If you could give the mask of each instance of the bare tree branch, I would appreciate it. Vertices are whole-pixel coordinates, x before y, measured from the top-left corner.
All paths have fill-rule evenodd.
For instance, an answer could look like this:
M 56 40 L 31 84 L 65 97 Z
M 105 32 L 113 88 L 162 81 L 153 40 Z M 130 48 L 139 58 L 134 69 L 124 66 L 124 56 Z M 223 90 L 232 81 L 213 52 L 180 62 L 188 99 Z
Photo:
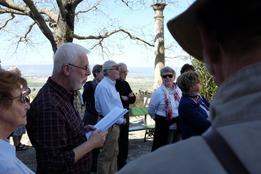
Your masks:
M 58 15 L 51 11 L 45 8 L 41 9 L 38 10 L 40 14 L 44 14 L 44 15 L 48 16 L 48 17 L 51 21 L 56 22 L 58 18 Z
M 63 4 L 61 0 L 56 0 L 58 6 L 61 14 L 64 19 L 66 15 L 65 13 L 65 9 Z
M 74 0 L 73 5 L 74 7 L 78 7 L 76 6 L 84 0 Z
M 81 10 L 77 12 L 76 11 L 76 16 L 80 14 L 81 13 L 87 13 L 93 10 L 97 10 L 97 7 L 94 6 L 86 10 Z
M 4 9 L 0 8 L 0 14 L 10 13 L 11 14 L 24 15 L 28 15 L 22 12 L 17 11 L 12 9 Z
M 91 50 L 95 48 L 96 47 L 98 47 L 100 49 L 100 53 L 103 53 L 100 55 L 104 58 L 102 59 L 105 59 L 105 57 L 110 57 L 109 54 L 110 54 L 110 50 L 105 46 L 103 44 L 103 40 L 101 40 L 96 44 L 94 45 L 90 48 Z
M 36 23 L 35 21 L 34 23 L 33 23 L 29 26 L 28 30 L 25 34 L 24 38 L 26 39 L 28 34 L 30 33 L 33 27 Z
M 20 37 L 19 42 L 23 42 L 26 41 L 24 42 L 29 41 L 27 39 L 29 34 L 32 30 L 33 26 L 37 23 L 35 22 L 34 22 L 30 25 L 29 26 L 29 27 L 27 31 L 25 32 L 24 36 Z
M 9 0 L 0 0 L 0 5 L 4 6 L 5 7 L 19 12 L 26 13 L 27 9 L 26 6 L 13 2 L 15 1 Z
M 29 13 L 30 9 L 27 7 L 23 5 L 19 4 L 16 3 L 11 0 L 0 0 L 0 5 L 2 5 L 2 6 L 7 8 L 5 9 L 0 7 L 0 14 L 9 13 L 20 15 L 28 15 L 29 17 Z M 47 15 L 51 20 L 56 21 L 57 19 L 57 15 L 51 11 L 45 8 L 41 9 L 39 9 L 39 13 Z
M 25 32 L 24 36 L 21 36 L 18 41 L 16 45 L 16 49 L 14 50 L 17 50 L 19 46 L 20 43 L 24 42 L 28 43 L 26 42 L 29 42 L 28 36 L 30 32 L 31 32 L 33 27 L 36 23 L 37 22 L 33 22 L 30 26 L 29 24 L 28 30 Z
M 129 2 L 125 0 L 121 0 L 121 2 L 123 2 L 126 6 L 130 8 L 129 3 Z
M 4 25 L 2 26 L 0 26 L 0 30 L 7 26 L 8 22 L 9 22 L 15 18 L 15 15 L 13 14 L 11 14 L 11 18 L 5 21 Z
M 147 2 L 148 0 L 146 0 L 146 1 L 144 0 L 120 0 L 120 2 L 121 2 L 127 7 L 130 9 L 132 9 L 132 10 L 138 6 L 147 6 L 148 4 L 148 2 Z M 151 5 L 153 1 L 151 0 L 149 0 L 149 1 L 151 1 L 149 4 L 150 5 Z
M 128 35 L 129 38 L 133 40 L 137 40 L 145 44 L 146 45 L 153 47 L 154 47 L 154 44 L 152 44 L 146 41 L 145 40 L 138 37 L 132 35 L 129 31 L 122 29 L 118 29 L 110 32 L 106 32 L 102 34 L 100 34 L 97 36 L 92 35 L 86 36 L 82 36 L 75 34 L 74 33 L 74 38 L 78 39 L 79 40 L 86 40 L 88 39 L 99 40 L 103 41 L 106 38 L 112 35 L 117 33 L 122 32 Z
M 57 46 L 55 40 L 51 31 L 45 22 L 44 18 L 41 16 L 33 2 L 34 1 L 28 0 L 23 0 L 30 9 L 31 10 L 30 13 L 30 17 L 36 22 L 40 29 L 50 42 L 52 45 L 53 50 L 55 51 L 57 48 Z
M 76 7 L 84 0 L 57 0 L 51 3 L 57 3 L 58 7 L 58 14 L 50 9 L 46 8 L 37 7 L 34 0 L 25 0 L 21 1 L 15 0 L 0 0 L 0 13 L 15 15 L 24 15 L 28 16 L 35 22 L 34 25 L 37 24 L 41 31 L 50 42 L 54 51 L 64 42 L 72 42 L 74 38 L 82 40 L 85 39 L 93 39 L 97 40 L 96 44 L 92 47 L 100 46 L 99 47 L 102 51 L 107 48 L 103 45 L 105 39 L 113 35 L 121 32 L 124 38 L 129 38 L 145 45 L 153 47 L 154 45 L 146 40 L 136 36 L 128 30 L 124 29 L 116 29 L 112 31 L 98 33 L 98 35 L 82 36 L 74 34 L 74 24 L 75 16 L 79 14 L 89 12 L 98 9 L 100 4 L 101 4 L 102 0 L 96 0 L 93 5 L 93 6 L 86 9 L 81 8 L 82 10 L 75 13 Z M 32 25 L 27 31 L 23 37 L 17 36 L 21 39 L 17 43 L 23 42 L 27 42 L 28 35 L 34 26 Z M 133 3 L 137 1 L 135 0 L 117 0 L 124 4 L 131 9 Z M 13 19 L 9 19 L 1 26 L 4 27 Z M 142 0 L 136 0 L 141 2 Z M 57 5 L 56 8 L 57 11 Z
M 91 49 L 93 49 L 98 46 L 101 48 L 102 52 L 104 51 L 104 47 L 102 43 L 104 39 L 100 39 L 102 40 L 99 40 L 99 42 L 91 47 Z
M 87 13 L 93 10 L 97 10 L 99 5 L 100 5 L 101 0 L 99 0 L 94 4 L 96 5 L 94 5 L 90 8 L 86 10 L 78 11 L 76 14 L 76 16 L 81 13 Z

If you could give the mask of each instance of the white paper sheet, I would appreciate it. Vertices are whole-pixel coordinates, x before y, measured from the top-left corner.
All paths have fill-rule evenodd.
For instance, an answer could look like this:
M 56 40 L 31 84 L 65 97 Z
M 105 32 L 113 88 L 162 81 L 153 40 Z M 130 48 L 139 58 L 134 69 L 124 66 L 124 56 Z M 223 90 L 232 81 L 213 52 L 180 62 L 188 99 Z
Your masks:
M 116 123 L 118 119 L 123 117 L 128 111 L 127 109 L 122 108 L 118 107 L 114 107 L 111 111 L 98 122 L 94 127 L 97 129 L 102 130 L 100 131 L 105 131 L 109 129 L 112 125 Z M 90 132 L 88 132 L 85 134 L 87 139 L 89 139 L 92 133 L 92 131 Z

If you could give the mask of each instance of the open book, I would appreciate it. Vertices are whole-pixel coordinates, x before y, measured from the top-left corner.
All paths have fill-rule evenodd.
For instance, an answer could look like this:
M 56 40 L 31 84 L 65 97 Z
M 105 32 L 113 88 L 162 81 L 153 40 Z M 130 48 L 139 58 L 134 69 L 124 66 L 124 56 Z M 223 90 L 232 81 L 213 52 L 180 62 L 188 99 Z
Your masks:
M 117 122 L 118 119 L 123 117 L 128 111 L 129 110 L 119 107 L 114 107 L 111 111 L 98 122 L 94 127 L 97 129 L 102 130 L 100 131 L 105 131 L 109 129 L 113 124 Z M 89 139 L 92 133 L 92 131 L 85 133 L 86 138 Z

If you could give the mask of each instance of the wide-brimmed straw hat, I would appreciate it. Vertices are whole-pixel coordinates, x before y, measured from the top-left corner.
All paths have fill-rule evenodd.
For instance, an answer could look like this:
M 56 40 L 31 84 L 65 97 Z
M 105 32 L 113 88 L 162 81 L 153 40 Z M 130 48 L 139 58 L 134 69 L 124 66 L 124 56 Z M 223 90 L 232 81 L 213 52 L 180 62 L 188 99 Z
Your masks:
M 197 31 L 196 18 L 198 13 L 205 5 L 208 0 L 196 0 L 189 8 L 179 15 L 168 22 L 167 25 L 170 32 L 175 39 L 180 45 L 184 50 L 194 57 L 200 60 L 204 59 L 203 58 L 202 53 L 202 47 L 200 37 L 198 29 Z

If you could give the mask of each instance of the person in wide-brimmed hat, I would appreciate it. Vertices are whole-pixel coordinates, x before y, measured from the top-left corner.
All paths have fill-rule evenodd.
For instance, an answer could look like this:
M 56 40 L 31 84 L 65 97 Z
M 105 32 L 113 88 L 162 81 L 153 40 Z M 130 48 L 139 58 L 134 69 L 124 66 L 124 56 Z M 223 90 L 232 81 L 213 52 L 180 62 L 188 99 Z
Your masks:
M 196 0 L 188 9 L 175 18 L 168 22 L 168 28 L 172 35 L 184 50 L 199 60 L 204 61 L 207 68 L 213 76 L 219 88 L 210 106 L 210 114 L 212 125 L 203 135 L 194 137 L 173 145 L 166 146 L 154 152 L 144 156 L 130 163 L 122 169 L 119 173 L 165 173 L 163 174 L 178 173 L 186 174 L 195 173 L 208 173 L 215 174 L 231 173 L 235 174 L 244 173 L 261 173 L 261 153 L 259 149 L 261 146 L 261 119 L 260 115 L 261 111 L 261 45 L 261 26 L 260 22 L 261 10 L 261 0 Z

